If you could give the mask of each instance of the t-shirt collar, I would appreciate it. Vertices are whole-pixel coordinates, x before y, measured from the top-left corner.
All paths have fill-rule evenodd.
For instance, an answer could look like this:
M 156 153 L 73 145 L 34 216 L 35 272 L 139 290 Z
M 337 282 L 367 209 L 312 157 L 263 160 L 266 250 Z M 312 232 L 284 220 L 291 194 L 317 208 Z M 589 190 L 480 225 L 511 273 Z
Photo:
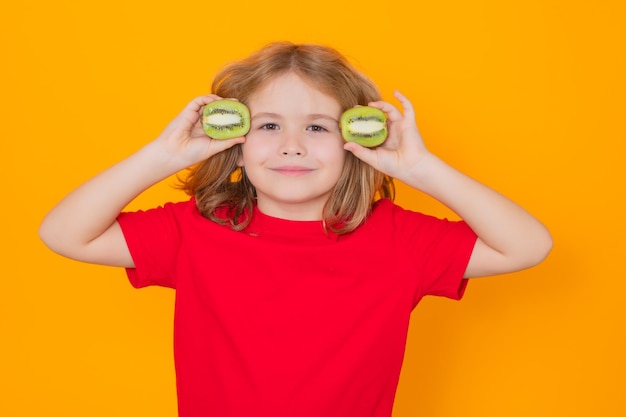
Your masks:
M 324 221 L 320 220 L 301 221 L 299 220 L 289 220 L 270 216 L 260 211 L 257 206 L 254 206 L 252 218 L 250 223 L 243 231 L 253 236 L 257 236 L 270 239 L 279 239 L 287 241 L 317 243 L 337 241 L 338 235 L 330 230 L 325 230 Z

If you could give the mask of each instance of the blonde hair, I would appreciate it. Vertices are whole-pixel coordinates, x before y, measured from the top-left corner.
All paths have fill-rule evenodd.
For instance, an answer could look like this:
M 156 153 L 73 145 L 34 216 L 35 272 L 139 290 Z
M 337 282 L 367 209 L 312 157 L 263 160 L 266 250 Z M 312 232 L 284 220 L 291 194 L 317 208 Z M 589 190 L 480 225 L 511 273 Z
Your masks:
M 380 94 L 375 84 L 353 67 L 344 56 L 335 50 L 326 46 L 275 42 L 242 60 L 226 66 L 215 78 L 212 87 L 212 93 L 246 103 L 252 94 L 275 77 L 290 72 L 295 73 L 338 101 L 343 111 L 358 105 L 364 105 L 380 99 Z M 199 210 L 205 217 L 222 224 L 229 223 L 234 230 L 242 230 L 249 224 L 256 197 L 256 189 L 248 180 L 244 169 L 238 167 L 237 160 L 241 153 L 240 144 L 218 154 L 191 168 L 188 176 L 182 180 L 181 188 L 194 197 Z M 366 219 L 374 202 L 381 198 L 394 199 L 395 193 L 392 179 L 358 159 L 348 151 L 343 170 L 323 210 L 323 222 L 329 230 L 340 234 L 353 231 Z

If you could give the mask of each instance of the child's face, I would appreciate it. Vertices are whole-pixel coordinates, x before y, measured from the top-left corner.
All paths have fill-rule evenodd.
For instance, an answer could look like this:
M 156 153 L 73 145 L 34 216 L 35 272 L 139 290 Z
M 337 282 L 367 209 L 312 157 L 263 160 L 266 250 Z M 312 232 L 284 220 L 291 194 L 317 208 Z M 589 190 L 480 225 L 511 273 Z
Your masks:
M 297 75 L 290 73 L 277 77 L 250 96 L 247 104 L 251 113 L 251 128 L 242 147 L 242 156 L 238 164 L 244 167 L 250 182 L 256 187 L 258 208 L 264 213 L 274 217 L 296 220 L 318 220 L 322 218 L 322 209 L 341 174 L 346 154 L 339 128 L 341 108 L 337 100 L 317 90 L 305 82 Z

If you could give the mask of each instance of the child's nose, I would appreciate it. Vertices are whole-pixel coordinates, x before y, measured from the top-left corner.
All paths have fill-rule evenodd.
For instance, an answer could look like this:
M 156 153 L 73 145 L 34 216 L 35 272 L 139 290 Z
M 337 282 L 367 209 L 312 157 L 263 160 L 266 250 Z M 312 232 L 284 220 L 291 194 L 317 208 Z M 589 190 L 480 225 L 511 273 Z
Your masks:
M 280 150 L 281 155 L 286 156 L 302 156 L 306 154 L 306 149 L 304 145 L 302 135 L 296 132 L 285 132 L 284 139 L 281 145 Z

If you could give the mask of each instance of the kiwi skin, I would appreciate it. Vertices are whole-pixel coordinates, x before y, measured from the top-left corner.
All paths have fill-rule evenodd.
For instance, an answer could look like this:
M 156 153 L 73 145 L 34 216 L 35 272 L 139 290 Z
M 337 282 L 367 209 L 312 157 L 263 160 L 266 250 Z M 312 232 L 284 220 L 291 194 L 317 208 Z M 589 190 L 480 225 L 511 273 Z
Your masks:
M 225 140 L 243 136 L 250 130 L 250 114 L 249 110 L 245 104 L 235 100 L 227 99 L 220 99 L 208 103 L 204 108 L 202 114 L 202 127 L 207 136 L 217 140 Z M 240 118 L 237 123 L 226 125 L 209 124 L 209 117 L 215 115 L 234 116 Z
M 376 147 L 384 142 L 388 134 L 386 114 L 380 109 L 368 106 L 359 106 L 346 110 L 342 115 L 340 122 L 341 133 L 343 138 L 346 142 L 355 142 L 364 147 Z M 381 128 L 374 132 L 361 132 L 357 131 L 358 127 L 358 122 L 380 122 Z

